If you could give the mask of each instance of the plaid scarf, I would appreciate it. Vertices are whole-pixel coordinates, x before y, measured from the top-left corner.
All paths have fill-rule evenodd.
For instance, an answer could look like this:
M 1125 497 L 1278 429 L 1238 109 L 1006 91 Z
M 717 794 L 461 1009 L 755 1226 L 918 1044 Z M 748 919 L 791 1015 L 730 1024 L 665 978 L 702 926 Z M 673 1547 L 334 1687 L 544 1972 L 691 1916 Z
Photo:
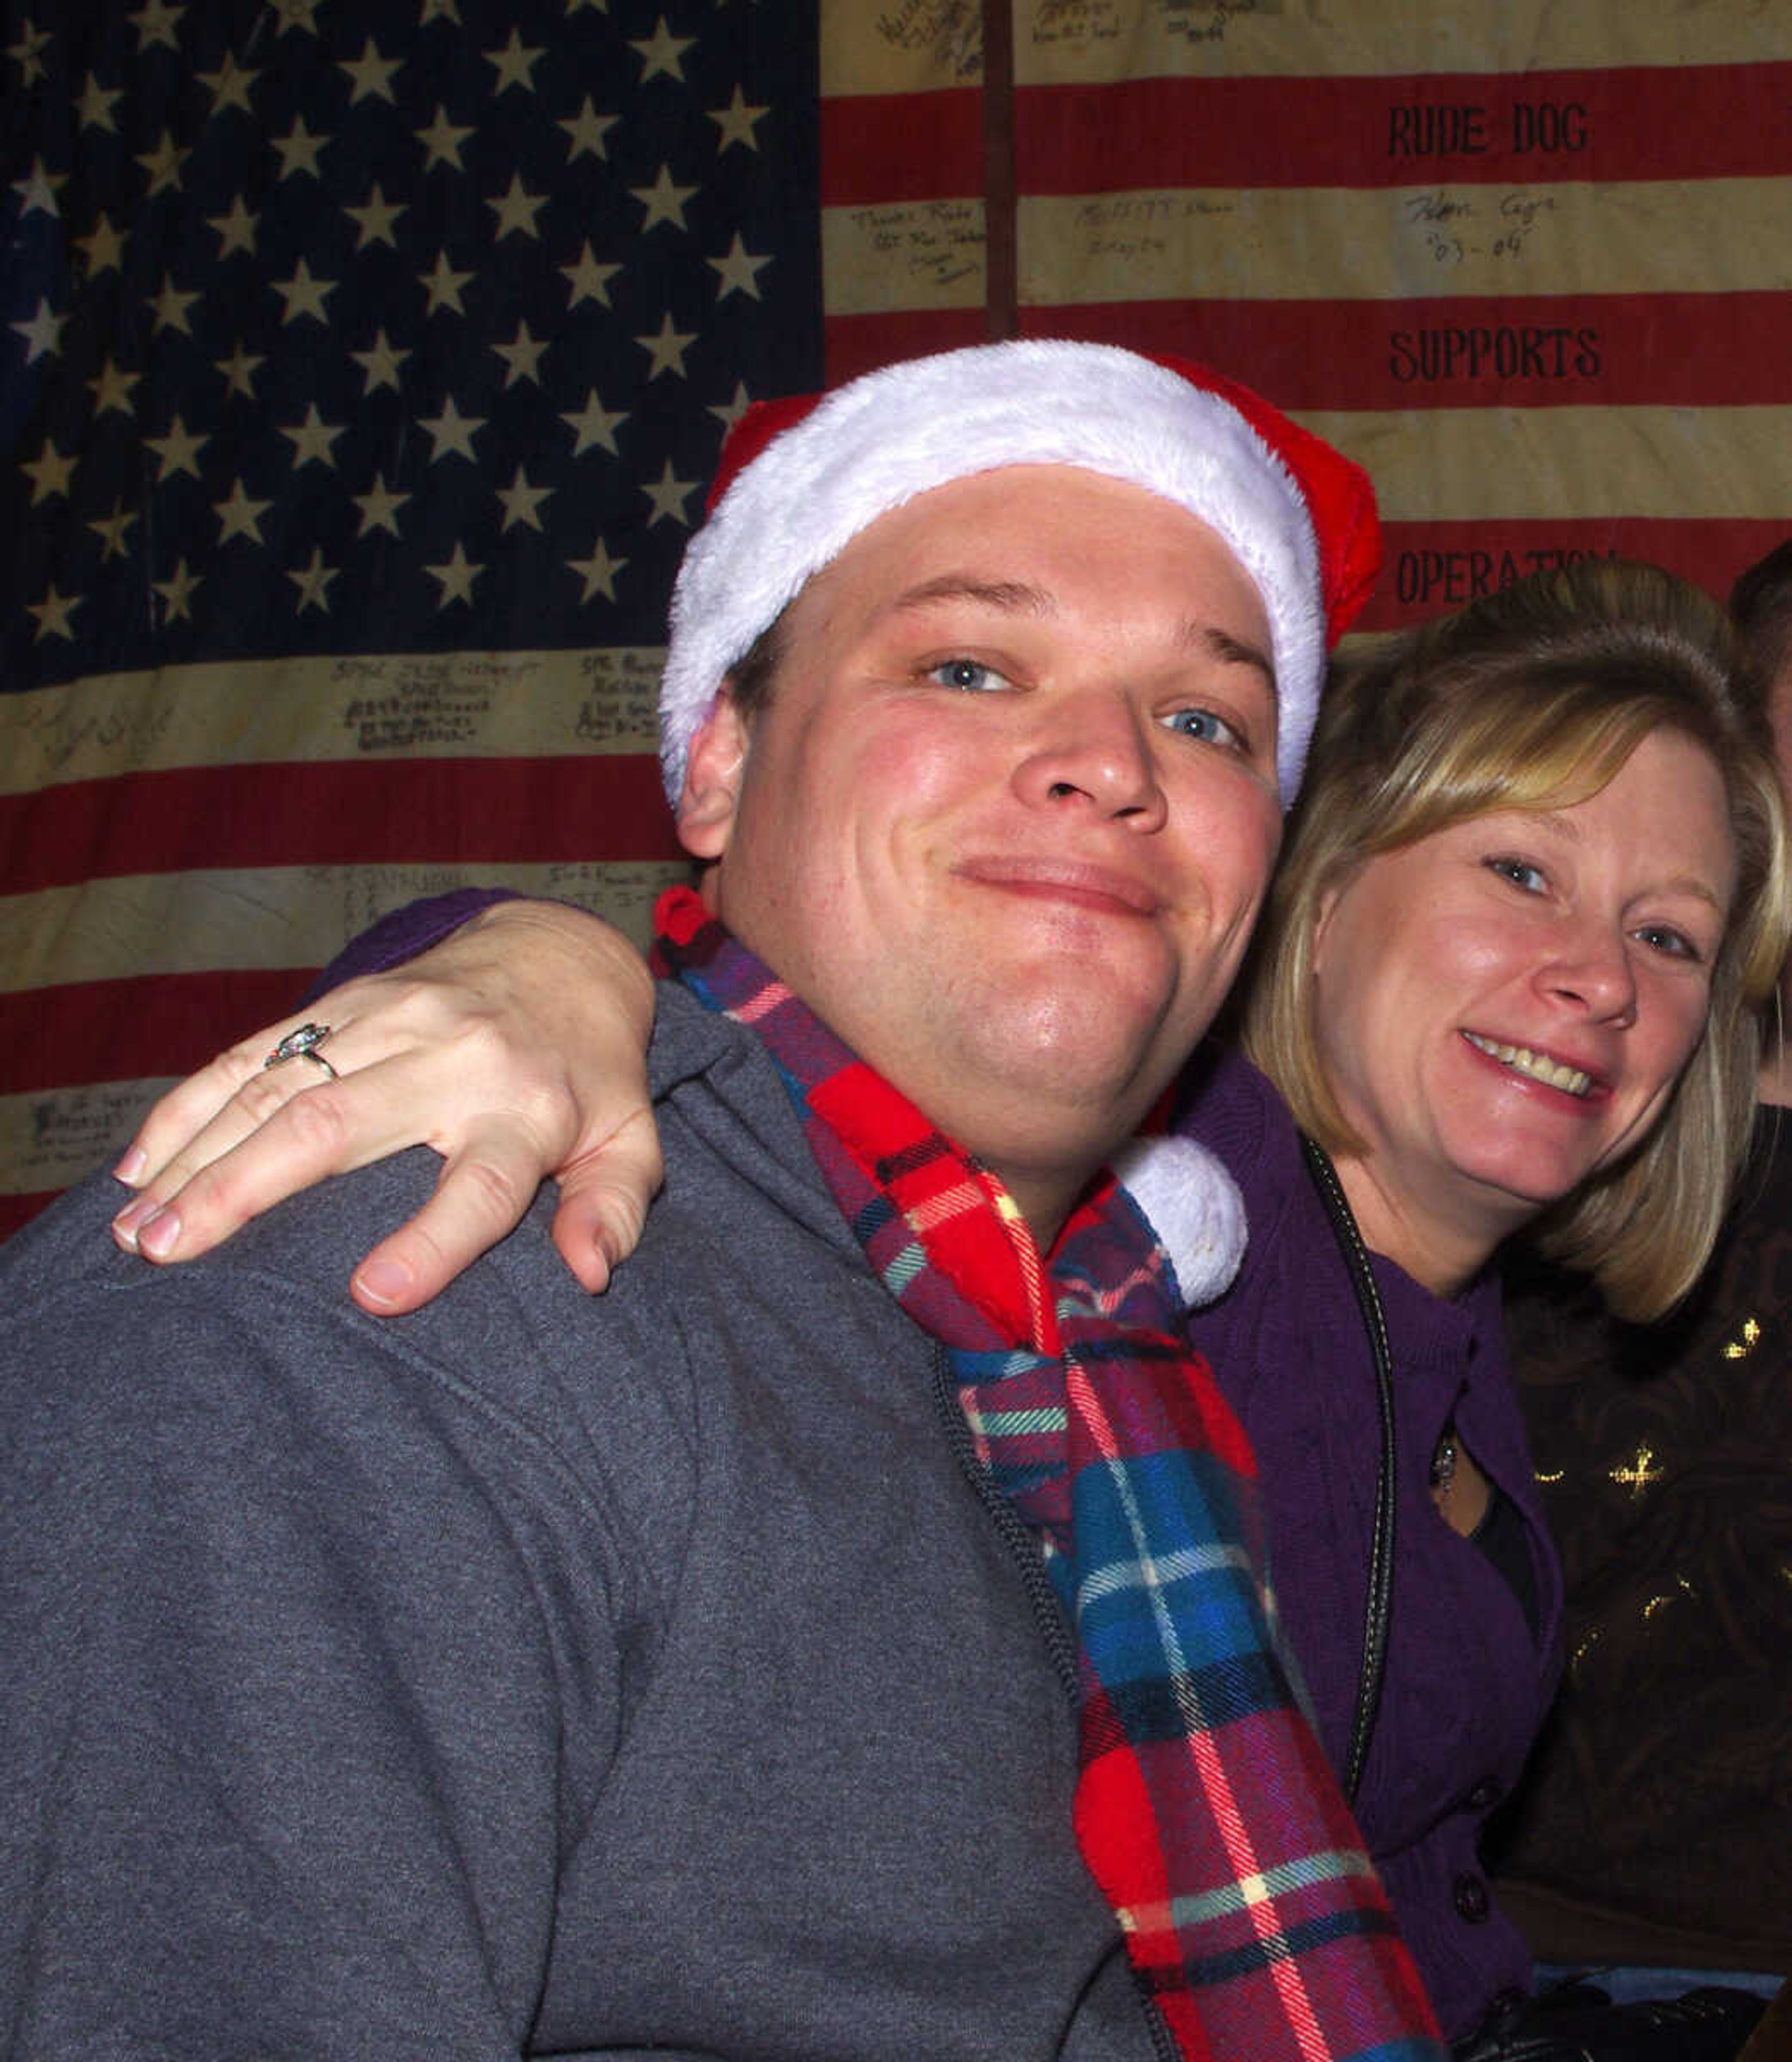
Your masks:
M 916 1324 L 946 1348 L 979 1460 L 1039 1537 L 1055 1587 L 1078 1636 L 1081 1699 L 1075 1834 L 1086 1863 L 1116 1912 L 1133 1968 L 1186 2058 L 1411 2062 L 1441 2055 L 1425 1996 L 1329 1764 L 1295 1702 L 1270 1629 L 1254 1465 L 1244 1433 L 1184 1335 L 1171 1263 L 1126 1193 L 1106 1179 L 1064 1226 L 1048 1268 L 1001 1181 L 852 1053 L 685 889 L 672 889 L 656 908 L 659 961 L 705 1004 L 752 1029 L 778 1066 L 822 1173 L 879 1278 Z

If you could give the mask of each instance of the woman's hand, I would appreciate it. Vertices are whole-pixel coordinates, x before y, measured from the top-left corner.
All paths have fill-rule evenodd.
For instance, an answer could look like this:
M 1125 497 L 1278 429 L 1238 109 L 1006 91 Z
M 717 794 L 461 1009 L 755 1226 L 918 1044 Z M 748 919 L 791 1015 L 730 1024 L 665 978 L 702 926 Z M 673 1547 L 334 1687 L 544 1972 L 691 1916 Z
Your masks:
M 196 1258 L 269 1206 L 316 1182 L 422 1142 L 446 1161 L 431 1201 L 361 1262 L 351 1285 L 355 1300 L 371 1312 L 392 1315 L 420 1306 L 515 1226 L 549 1173 L 561 1186 L 553 1239 L 577 1279 L 596 1293 L 637 1242 L 663 1168 L 647 1093 L 644 1057 L 653 1015 L 653 983 L 634 947 L 602 920 L 559 905 L 516 901 L 491 908 L 401 968 L 345 982 L 306 1012 L 267 1026 L 223 1053 L 157 1102 L 116 1171 L 142 1192 L 114 1221 L 118 1243 L 158 1263 Z M 331 1027 L 321 1051 L 340 1078 L 303 1057 L 265 1066 L 276 1042 L 311 1020 Z

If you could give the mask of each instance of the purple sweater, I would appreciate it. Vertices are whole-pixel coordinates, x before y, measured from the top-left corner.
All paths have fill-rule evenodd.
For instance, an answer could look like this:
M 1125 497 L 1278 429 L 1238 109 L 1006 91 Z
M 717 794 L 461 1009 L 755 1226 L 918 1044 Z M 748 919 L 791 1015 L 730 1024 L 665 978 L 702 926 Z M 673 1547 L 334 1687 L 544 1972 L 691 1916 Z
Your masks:
M 1357 1819 L 1447 2036 L 1468 2032 L 1500 1992 L 1529 1987 L 1530 1958 L 1517 1932 L 1493 1908 L 1477 1850 L 1484 1819 L 1513 1787 L 1553 1691 L 1561 1604 L 1560 1568 L 1545 1531 L 1501 1334 L 1498 1291 L 1489 1277 L 1456 1302 L 1440 1301 L 1385 1260 L 1374 1265 L 1393 1352 L 1397 1422 L 1397 1551 L 1390 1640 L 1380 1712 L 1357 1804 Z M 1251 1235 L 1245 1262 L 1226 1296 L 1192 1316 L 1189 1330 L 1254 1443 L 1270 1525 L 1273 1582 L 1291 1643 L 1305 1671 L 1322 1741 L 1338 1767 L 1345 1760 L 1359 1675 L 1379 1441 L 1373 1362 L 1349 1276 L 1302 1160 L 1293 1121 L 1272 1085 L 1241 1058 L 1209 1053 L 1197 1065 L 1179 1123 L 1229 1166 L 1245 1196 Z M 1521 1512 L 1537 1583 L 1541 1639 L 1533 1640 L 1512 1589 L 1478 1547 L 1448 1527 L 1429 1498 L 1428 1467 L 1441 1432 L 1452 1418 L 1475 1460 Z M 411 958 L 507 892 L 467 890 L 396 911 L 347 946 L 315 989 Z
M 1493 1908 L 1477 1851 L 1484 1819 L 1514 1786 L 1554 1688 L 1561 1597 L 1560 1567 L 1544 1522 L 1502 1338 L 1498 1286 L 1489 1274 L 1458 1300 L 1440 1300 L 1385 1258 L 1373 1261 L 1393 1355 L 1397 1427 L 1396 1550 L 1390 1639 L 1379 1715 L 1356 1806 L 1359 1822 L 1446 2034 L 1461 2036 L 1501 1990 L 1529 1987 L 1530 1958 L 1517 1932 Z M 1241 1057 L 1217 1054 L 1200 1062 L 1181 1121 L 1230 1169 L 1245 1197 L 1250 1232 L 1246 1259 L 1230 1291 L 1191 1317 L 1189 1329 L 1253 1442 L 1269 1518 L 1272 1579 L 1290 1643 L 1306 1671 L 1322 1742 L 1340 1767 L 1346 1755 L 1360 1668 L 1378 1449 L 1374 1363 L 1349 1275 L 1302 1158 L 1293 1119 L 1271 1083 Z M 1440 1434 L 1451 1418 L 1476 1462 L 1521 1514 L 1537 1581 L 1540 1638 L 1533 1639 L 1512 1588 L 1479 1547 L 1448 1526 L 1430 1499 L 1428 1470 Z

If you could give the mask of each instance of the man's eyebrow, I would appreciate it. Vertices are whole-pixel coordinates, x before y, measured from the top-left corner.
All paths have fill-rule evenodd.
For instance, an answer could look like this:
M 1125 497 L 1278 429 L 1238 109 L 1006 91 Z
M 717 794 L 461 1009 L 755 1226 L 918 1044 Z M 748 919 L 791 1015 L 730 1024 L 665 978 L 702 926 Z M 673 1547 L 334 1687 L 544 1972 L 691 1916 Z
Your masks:
M 1225 662 L 1245 664 L 1260 671 L 1273 694 L 1277 687 L 1272 659 L 1258 647 L 1221 628 L 1189 620 L 1183 625 L 1182 642 L 1192 648 L 1205 650 Z
M 941 601 L 969 600 L 1008 613 L 1043 617 L 1056 612 L 1052 597 L 1045 589 L 1028 583 L 982 580 L 968 574 L 947 573 L 904 591 L 890 604 L 894 611 L 920 610 Z
M 967 600 L 1004 612 L 1043 618 L 1056 612 L 1056 604 L 1048 591 L 1030 583 L 984 580 L 966 573 L 947 573 L 903 591 L 890 604 L 893 612 L 918 611 L 940 602 Z M 1273 693 L 1277 687 L 1274 670 L 1270 657 L 1258 647 L 1224 630 L 1190 618 L 1185 620 L 1178 629 L 1178 641 L 1188 650 L 1213 656 L 1225 663 L 1246 664 L 1261 672 Z

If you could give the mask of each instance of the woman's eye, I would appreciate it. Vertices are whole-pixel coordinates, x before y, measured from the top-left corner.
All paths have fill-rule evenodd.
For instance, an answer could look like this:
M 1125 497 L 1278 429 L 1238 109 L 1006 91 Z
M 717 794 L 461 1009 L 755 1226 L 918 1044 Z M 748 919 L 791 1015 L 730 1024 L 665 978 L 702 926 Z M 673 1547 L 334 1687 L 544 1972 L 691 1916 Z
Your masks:
M 1007 678 L 992 668 L 970 658 L 960 656 L 949 659 L 928 668 L 927 676 L 938 684 L 958 691 L 976 693 L 992 691 L 1009 685 Z
M 1196 708 L 1178 710 L 1163 719 L 1165 726 L 1176 733 L 1240 751 L 1246 749 L 1245 740 L 1235 726 L 1211 710 Z
M 1542 893 L 1547 883 L 1541 870 L 1531 863 L 1512 856 L 1501 855 L 1490 857 L 1484 862 L 1491 870 L 1529 893 Z
M 1665 925 L 1652 925 L 1642 928 L 1634 934 L 1639 941 L 1665 955 L 1702 964 L 1704 957 L 1695 941 L 1675 927 Z

